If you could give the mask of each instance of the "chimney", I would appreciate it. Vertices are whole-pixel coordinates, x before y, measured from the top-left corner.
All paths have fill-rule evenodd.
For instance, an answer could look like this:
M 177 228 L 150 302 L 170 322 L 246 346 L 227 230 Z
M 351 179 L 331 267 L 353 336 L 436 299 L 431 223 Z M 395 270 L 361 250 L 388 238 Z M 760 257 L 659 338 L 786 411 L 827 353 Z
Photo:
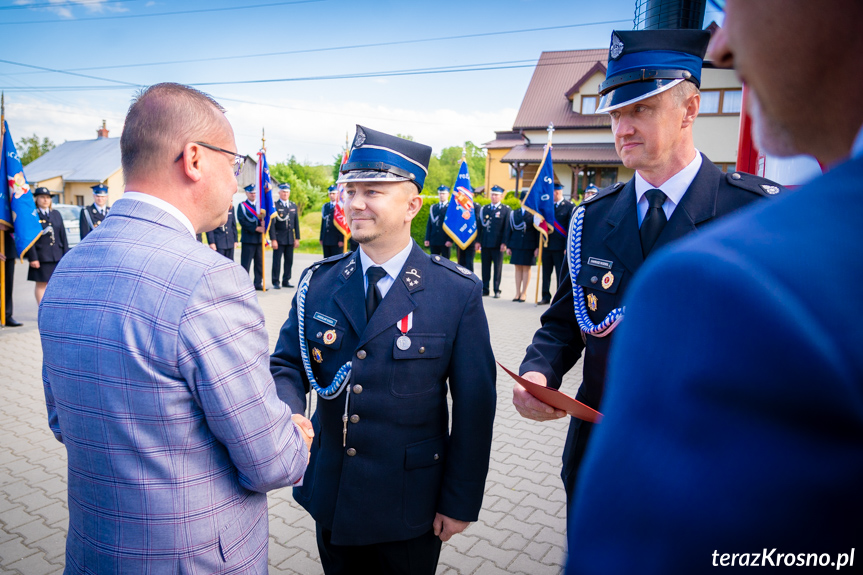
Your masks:
M 101 128 L 97 130 L 97 135 L 98 139 L 107 138 L 108 138 L 109 131 L 106 127 L 106 120 L 103 119 L 102 127 Z

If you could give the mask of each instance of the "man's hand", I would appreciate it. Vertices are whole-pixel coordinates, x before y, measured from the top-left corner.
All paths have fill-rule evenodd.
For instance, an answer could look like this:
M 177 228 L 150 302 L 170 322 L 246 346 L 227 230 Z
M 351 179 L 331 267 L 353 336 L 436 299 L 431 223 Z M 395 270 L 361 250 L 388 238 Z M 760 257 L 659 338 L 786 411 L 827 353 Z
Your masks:
M 344 246 L 344 242 L 343 241 L 339 241 L 338 244 L 339 247 L 343 247 Z
M 545 421 L 559 419 L 567 415 L 564 411 L 555 408 L 539 400 L 533 396 L 523 387 L 519 383 L 515 383 L 513 390 L 513 403 L 520 415 L 523 417 L 537 421 Z M 527 380 L 543 386 L 547 386 L 547 381 L 545 376 L 538 372 L 527 372 L 521 376 Z
M 216 251 L 217 249 L 217 247 L 215 243 L 213 243 L 209 244 L 209 246 L 212 250 Z
M 300 242 L 298 239 L 294 241 L 294 248 L 298 248 L 300 243 Z
M 273 239 L 271 243 L 273 251 L 278 249 L 278 244 L 277 240 Z
M 533 256 L 536 257 L 538 256 L 539 248 L 538 248 L 536 249 L 535 250 Z
M 424 240 L 424 245 L 425 247 L 429 247 L 430 246 L 430 242 L 426 240 L 425 242 Z
M 5 262 L 7 258 L 6 258 L 5 254 L 1 253 L 0 254 L 0 261 Z
M 309 459 L 311 446 L 314 436 L 313 426 L 310 420 L 300 414 L 292 414 L 292 420 L 300 431 L 307 448 L 309 451 Z
M 255 231 L 259 233 L 264 233 L 264 228 L 263 226 L 259 226 L 255 228 Z
M 38 269 L 40 268 L 40 263 L 38 260 L 34 260 L 29 262 L 29 264 L 31 268 Z
M 475 249 L 477 252 L 481 252 L 481 246 L 479 242 L 475 242 Z
M 450 241 L 446 241 L 445 244 L 446 247 L 450 247 L 452 246 L 452 242 Z
M 437 512 L 433 523 L 434 534 L 437 536 L 444 542 L 448 541 L 452 536 L 465 530 L 471 523 L 450 518 Z
M 503 250 L 506 254 L 511 256 L 512 254 L 512 250 L 507 248 L 508 249 Z

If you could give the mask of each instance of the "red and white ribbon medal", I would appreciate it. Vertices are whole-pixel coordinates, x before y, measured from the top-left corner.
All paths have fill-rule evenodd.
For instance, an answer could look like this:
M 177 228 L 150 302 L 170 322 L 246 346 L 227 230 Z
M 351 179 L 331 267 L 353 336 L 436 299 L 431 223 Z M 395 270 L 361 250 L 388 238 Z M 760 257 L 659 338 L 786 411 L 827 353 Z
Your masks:
M 411 344 L 411 341 L 407 334 L 412 328 L 413 318 L 413 312 L 411 312 L 399 321 L 396 326 L 402 334 L 396 341 L 396 345 L 400 350 L 404 351 L 410 348 Z

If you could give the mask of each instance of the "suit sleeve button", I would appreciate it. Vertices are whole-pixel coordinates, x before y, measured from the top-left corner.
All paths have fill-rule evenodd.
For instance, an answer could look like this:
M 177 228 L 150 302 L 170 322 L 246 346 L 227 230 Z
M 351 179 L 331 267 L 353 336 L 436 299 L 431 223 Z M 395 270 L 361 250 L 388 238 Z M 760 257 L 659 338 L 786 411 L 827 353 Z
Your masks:
M 349 448 L 346 450 L 346 454 L 351 457 L 355 456 L 357 452 L 355 448 Z

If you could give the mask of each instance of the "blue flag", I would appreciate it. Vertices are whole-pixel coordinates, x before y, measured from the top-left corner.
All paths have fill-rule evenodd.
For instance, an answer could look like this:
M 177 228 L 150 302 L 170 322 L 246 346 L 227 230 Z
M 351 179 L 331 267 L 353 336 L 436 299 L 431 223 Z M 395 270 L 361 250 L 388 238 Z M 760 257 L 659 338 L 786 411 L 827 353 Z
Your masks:
M 522 202 L 523 208 L 534 215 L 534 226 L 543 237 L 543 245 L 547 245 L 548 235 L 556 230 L 561 233 L 566 233 L 555 220 L 554 203 L 554 176 L 551 149 L 550 144 L 546 149 L 542 162 L 536 177 Z
M 275 210 L 269 169 L 264 151 L 262 149 L 258 154 L 259 158 L 258 169 L 258 197 L 256 202 L 259 215 L 262 209 L 265 213 L 263 224 L 265 230 L 269 232 L 269 227 L 272 214 Z
M 471 185 L 467 162 L 463 160 L 458 173 L 443 224 L 443 229 L 462 250 L 467 249 L 477 236 L 477 224 L 475 214 L 473 198 L 473 189 Z
M 6 122 L 4 122 L 5 134 L 2 146 L 3 155 L 0 159 L 0 185 L 3 189 L 0 195 L 0 220 L 14 228 L 15 243 L 18 254 L 22 261 L 24 255 L 36 241 L 42 233 L 42 226 L 39 221 L 34 198 L 23 172 L 23 167 L 19 158 Z

